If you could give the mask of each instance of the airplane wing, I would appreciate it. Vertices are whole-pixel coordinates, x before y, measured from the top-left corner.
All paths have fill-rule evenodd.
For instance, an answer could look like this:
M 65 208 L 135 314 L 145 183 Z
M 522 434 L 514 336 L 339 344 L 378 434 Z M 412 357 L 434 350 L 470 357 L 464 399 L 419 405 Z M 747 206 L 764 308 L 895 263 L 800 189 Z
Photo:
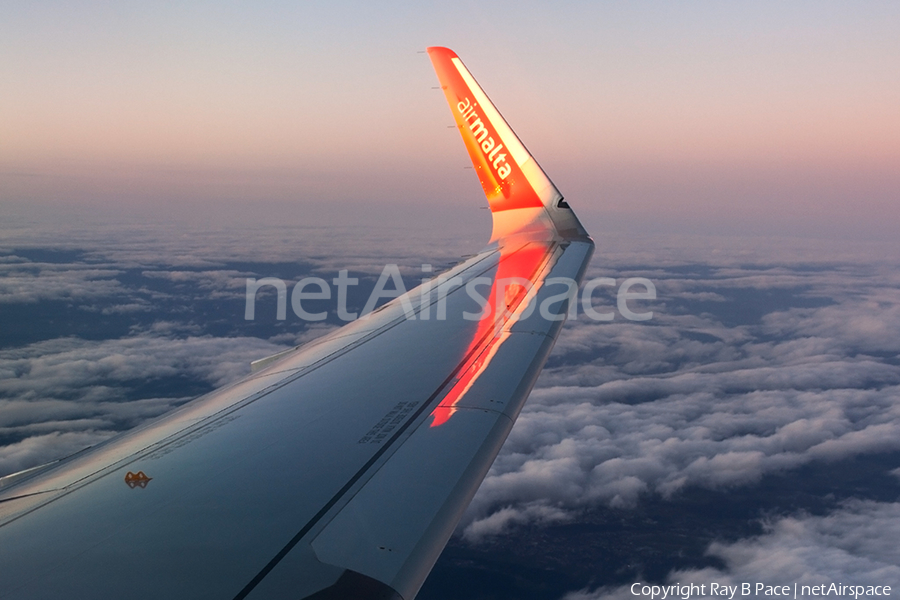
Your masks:
M 594 245 L 565 201 L 454 53 L 444 47 L 427 50 L 491 207 L 494 226 L 489 246 L 458 266 L 368 315 L 310 344 L 261 362 L 250 376 L 193 401 L 163 417 L 54 464 L 0 479 L 0 598 L 7 599 L 340 599 L 413 599 L 504 442 L 547 357 L 570 309 Z

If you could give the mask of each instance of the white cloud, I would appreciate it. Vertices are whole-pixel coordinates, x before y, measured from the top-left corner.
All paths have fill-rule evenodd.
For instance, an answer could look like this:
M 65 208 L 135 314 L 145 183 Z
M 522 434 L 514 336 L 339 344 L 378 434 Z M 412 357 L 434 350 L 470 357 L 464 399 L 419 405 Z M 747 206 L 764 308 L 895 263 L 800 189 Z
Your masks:
M 464 536 L 468 541 L 477 542 L 487 536 L 501 534 L 515 524 L 532 523 L 542 524 L 567 521 L 571 519 L 571 515 L 562 510 L 540 504 L 526 504 L 518 507 L 506 507 L 493 513 L 488 517 L 473 524 L 465 530 Z
M 708 282 L 719 291 L 733 285 L 743 289 L 745 278 L 762 289 L 793 288 L 802 298 L 827 297 L 832 304 L 815 308 L 775 308 L 757 324 L 725 328 L 713 315 L 682 315 L 658 311 L 652 322 L 572 323 L 563 331 L 550 363 L 463 520 L 464 533 L 490 530 L 481 526 L 497 511 L 513 511 L 540 505 L 572 515 L 597 505 L 629 507 L 649 492 L 668 497 L 691 485 L 719 489 L 753 484 L 766 474 L 783 472 L 812 462 L 838 460 L 865 453 L 900 450 L 900 367 L 888 357 L 900 347 L 900 295 L 890 286 L 898 280 L 893 271 L 869 266 L 845 270 L 767 268 L 768 275 L 735 266 L 717 270 L 716 281 L 704 278 L 672 289 L 691 290 Z
M 70 302 L 86 302 L 103 298 L 121 296 L 125 291 L 115 278 L 119 271 L 108 269 L 102 269 L 87 265 L 65 265 L 24 262 L 0 264 L 0 305 L 9 304 L 33 303 L 48 300 L 62 300 Z
M 868 586 L 892 586 L 892 594 L 900 588 L 900 546 L 895 541 L 900 538 L 900 503 L 881 503 L 869 501 L 851 500 L 835 511 L 825 516 L 802 515 L 782 518 L 767 524 L 763 535 L 730 543 L 712 543 L 707 553 L 722 560 L 726 568 L 673 571 L 667 577 L 665 583 L 738 585 L 749 581 L 754 586 L 758 582 L 770 585 L 810 586 L 834 583 Z M 634 599 L 629 585 L 574 592 L 567 594 L 563 600 Z

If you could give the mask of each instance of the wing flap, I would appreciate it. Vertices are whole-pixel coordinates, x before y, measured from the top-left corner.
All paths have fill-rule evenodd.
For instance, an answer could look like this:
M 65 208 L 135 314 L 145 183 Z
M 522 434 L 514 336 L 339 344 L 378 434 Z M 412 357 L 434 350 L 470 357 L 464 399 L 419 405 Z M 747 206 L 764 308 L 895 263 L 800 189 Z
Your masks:
M 410 437 L 311 543 L 319 560 L 356 571 L 384 582 L 405 598 L 413 598 L 427 575 L 506 437 L 513 423 L 508 418 L 492 411 L 466 409 L 458 412 L 451 421 L 439 427 L 420 426 Z
M 478 360 L 473 361 L 448 384 L 433 413 L 434 419 L 418 425 L 396 452 L 325 527 L 311 543 L 319 560 L 369 576 L 385 583 L 405 598 L 414 597 L 500 449 L 531 390 L 553 345 L 561 321 L 548 321 L 556 325 L 552 334 L 530 331 L 514 333 L 515 321 L 526 313 L 527 307 L 513 312 L 492 338 L 482 343 Z M 554 258 L 554 264 L 531 283 L 539 288 L 548 277 L 577 281 L 583 266 L 587 244 L 570 245 Z M 564 318 L 568 307 L 564 301 L 547 307 L 547 314 Z

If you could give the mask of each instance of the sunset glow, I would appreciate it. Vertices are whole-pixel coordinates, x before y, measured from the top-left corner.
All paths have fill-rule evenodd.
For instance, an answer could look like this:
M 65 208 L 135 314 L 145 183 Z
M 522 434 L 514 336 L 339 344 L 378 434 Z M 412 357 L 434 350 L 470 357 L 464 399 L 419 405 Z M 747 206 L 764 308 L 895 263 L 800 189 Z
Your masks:
M 437 138 L 424 133 L 452 127 L 424 49 L 447 44 L 467 56 L 467 66 L 489 83 L 486 92 L 520 128 L 517 133 L 586 221 L 612 213 L 645 227 L 672 227 L 685 218 L 710 230 L 743 220 L 774 228 L 792 220 L 803 227 L 811 210 L 821 231 L 851 222 L 865 235 L 894 230 L 900 223 L 900 142 L 899 9 L 892 3 L 874 2 L 859 6 L 830 2 L 787 7 L 775 2 L 733 5 L 698 2 L 645 10 L 631 5 L 512 5 L 423 7 L 398 3 L 385 10 L 344 4 L 270 2 L 250 7 L 197 3 L 189 8 L 140 4 L 4 7 L 0 21 L 0 202 L 126 203 L 165 202 L 384 202 L 439 206 L 469 203 L 480 191 L 452 130 Z

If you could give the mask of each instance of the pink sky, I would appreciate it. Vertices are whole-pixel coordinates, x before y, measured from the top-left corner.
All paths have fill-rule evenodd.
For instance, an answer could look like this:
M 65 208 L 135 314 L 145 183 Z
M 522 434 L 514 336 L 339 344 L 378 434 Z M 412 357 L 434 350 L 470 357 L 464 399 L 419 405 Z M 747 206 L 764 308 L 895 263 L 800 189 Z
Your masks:
M 481 194 L 440 92 L 423 48 L 443 44 L 457 51 L 546 171 L 579 212 L 664 222 L 809 222 L 838 227 L 850 221 L 863 233 L 885 234 L 900 224 L 900 7 L 888 2 L 716 3 L 564 3 L 551 9 L 538 4 L 454 2 L 439 9 L 398 2 L 375 9 L 348 3 L 257 3 L 242 7 L 208 2 L 181 7 L 126 2 L 109 9 L 78 3 L 0 9 L 0 201 L 102 202 L 235 201 L 481 203 Z

